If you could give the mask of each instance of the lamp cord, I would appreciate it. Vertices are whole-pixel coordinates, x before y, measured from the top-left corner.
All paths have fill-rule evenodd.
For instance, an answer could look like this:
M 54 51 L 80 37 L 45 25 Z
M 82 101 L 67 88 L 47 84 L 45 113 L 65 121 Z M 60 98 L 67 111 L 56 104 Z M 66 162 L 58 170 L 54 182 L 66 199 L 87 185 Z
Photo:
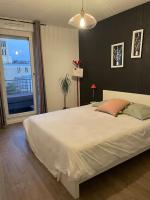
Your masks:
M 82 11 L 84 6 L 84 1 L 82 0 Z

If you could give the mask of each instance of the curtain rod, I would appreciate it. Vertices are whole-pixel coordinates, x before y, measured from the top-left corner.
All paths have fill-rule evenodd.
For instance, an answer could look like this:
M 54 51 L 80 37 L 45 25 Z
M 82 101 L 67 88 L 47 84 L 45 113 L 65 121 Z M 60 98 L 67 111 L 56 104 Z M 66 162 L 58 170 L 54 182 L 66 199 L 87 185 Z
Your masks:
M 15 19 L 6 18 L 0 17 L 0 20 L 7 20 L 17 22 L 26 23 L 30 24 L 34 24 L 34 22 L 27 21 Z M 41 24 L 40 22 L 40 25 L 46 26 L 46 24 L 41 23 L 43 24 Z

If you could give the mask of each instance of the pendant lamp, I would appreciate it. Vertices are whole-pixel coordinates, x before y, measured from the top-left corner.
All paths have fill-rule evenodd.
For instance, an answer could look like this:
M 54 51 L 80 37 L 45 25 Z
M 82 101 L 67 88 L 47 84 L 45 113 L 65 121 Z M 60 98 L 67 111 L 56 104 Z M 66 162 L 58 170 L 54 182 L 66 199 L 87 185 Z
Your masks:
M 83 0 L 82 1 L 82 8 L 80 13 L 75 15 L 76 16 L 74 16 L 69 20 L 68 24 L 76 28 L 81 29 L 91 29 L 95 27 L 97 22 L 95 18 L 91 15 L 90 14 L 85 12 L 83 6 Z

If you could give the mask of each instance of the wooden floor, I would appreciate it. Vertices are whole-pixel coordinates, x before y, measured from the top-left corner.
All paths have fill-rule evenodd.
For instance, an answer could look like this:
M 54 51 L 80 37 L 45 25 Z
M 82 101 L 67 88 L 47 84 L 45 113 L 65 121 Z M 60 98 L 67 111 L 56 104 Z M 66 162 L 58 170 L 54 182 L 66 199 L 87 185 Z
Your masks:
M 24 130 L 21 124 L 10 126 L 4 130 L 0 130 L 0 200 L 71 200 L 73 199 L 68 192 L 64 189 L 62 185 L 55 180 L 52 176 L 45 168 L 35 157 L 31 151 L 25 139 L 25 135 Z M 100 175 L 86 182 L 81 185 L 81 195 L 80 200 L 150 200 L 150 151 L 147 151 L 139 156 Z

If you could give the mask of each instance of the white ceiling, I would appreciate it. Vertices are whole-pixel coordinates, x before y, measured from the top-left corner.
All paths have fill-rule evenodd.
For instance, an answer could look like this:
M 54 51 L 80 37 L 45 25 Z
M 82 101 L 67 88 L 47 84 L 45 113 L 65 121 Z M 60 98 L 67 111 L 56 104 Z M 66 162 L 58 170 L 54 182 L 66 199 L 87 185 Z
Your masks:
M 67 23 L 70 17 L 71 17 L 79 12 L 81 8 L 81 0 L 0 0 L 0 16 L 25 20 L 39 20 L 43 23 L 60 25 L 63 26 L 67 26 Z M 106 18 L 126 10 L 136 6 L 144 3 L 148 1 L 146 0 L 84 0 L 85 8 L 85 10 L 95 16 L 98 21 L 99 21 Z

